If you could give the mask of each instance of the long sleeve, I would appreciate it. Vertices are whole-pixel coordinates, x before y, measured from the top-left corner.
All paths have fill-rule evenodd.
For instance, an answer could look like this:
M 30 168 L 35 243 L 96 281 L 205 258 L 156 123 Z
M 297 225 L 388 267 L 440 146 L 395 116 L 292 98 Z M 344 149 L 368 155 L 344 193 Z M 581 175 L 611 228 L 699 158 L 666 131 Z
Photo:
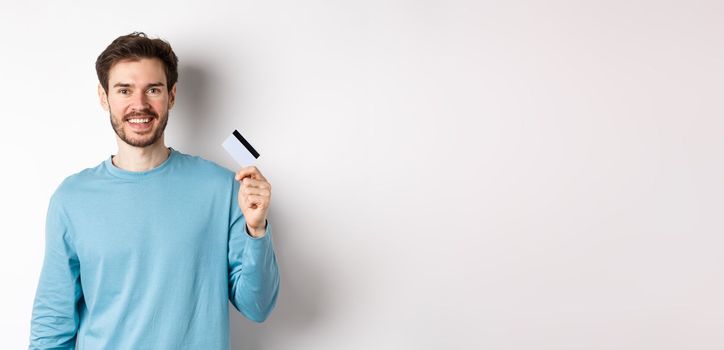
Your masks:
M 31 329 L 29 349 L 75 349 L 76 336 L 79 324 L 79 306 L 83 295 L 80 282 L 80 264 L 71 237 L 71 231 L 61 206 L 55 195 L 50 199 L 46 220 L 45 245 L 44 260 L 34 302 L 31 321 Z
M 267 221 L 266 233 L 261 237 L 255 239 L 247 232 L 246 221 L 238 205 L 237 196 L 239 189 L 239 182 L 234 181 L 230 218 L 228 259 L 229 269 L 229 298 L 231 302 L 245 317 L 256 322 L 264 322 L 275 306 L 278 293 L 280 280 L 278 268 L 272 243 L 272 228 L 271 223 Z

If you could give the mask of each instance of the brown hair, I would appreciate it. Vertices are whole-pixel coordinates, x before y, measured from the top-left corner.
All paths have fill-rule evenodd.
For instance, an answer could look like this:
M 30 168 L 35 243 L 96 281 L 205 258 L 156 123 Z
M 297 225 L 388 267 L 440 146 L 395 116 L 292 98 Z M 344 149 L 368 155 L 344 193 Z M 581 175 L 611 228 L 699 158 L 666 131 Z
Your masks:
M 123 60 L 139 60 L 143 58 L 158 58 L 163 62 L 167 81 L 167 89 L 170 90 L 177 81 L 178 77 L 177 64 L 178 66 L 178 59 L 168 42 L 158 38 L 152 39 L 147 37 L 145 33 L 141 32 L 133 32 L 133 33 L 116 38 L 97 58 L 95 66 L 99 81 L 107 94 L 109 81 L 109 72 L 112 66 L 116 63 Z

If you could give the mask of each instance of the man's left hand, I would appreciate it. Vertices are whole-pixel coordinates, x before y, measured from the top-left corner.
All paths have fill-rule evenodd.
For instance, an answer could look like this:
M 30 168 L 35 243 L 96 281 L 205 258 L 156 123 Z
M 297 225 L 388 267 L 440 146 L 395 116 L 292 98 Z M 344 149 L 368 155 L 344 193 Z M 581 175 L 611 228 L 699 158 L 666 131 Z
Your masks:
M 238 194 L 238 200 L 240 208 L 246 220 L 247 228 L 252 236 L 257 237 L 263 236 L 266 230 L 266 224 L 267 214 L 271 197 L 271 185 L 255 166 L 248 166 L 240 169 L 236 174 L 235 179 L 241 182 Z

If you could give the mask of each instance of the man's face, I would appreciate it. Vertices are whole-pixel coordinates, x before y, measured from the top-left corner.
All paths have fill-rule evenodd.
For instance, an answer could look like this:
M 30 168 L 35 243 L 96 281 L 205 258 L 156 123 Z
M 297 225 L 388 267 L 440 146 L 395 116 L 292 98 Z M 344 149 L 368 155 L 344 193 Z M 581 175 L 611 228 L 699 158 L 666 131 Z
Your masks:
M 109 74 L 108 93 L 99 85 L 98 92 L 102 107 L 110 113 L 110 118 L 112 126 L 119 138 L 129 145 L 136 147 L 146 147 L 152 145 L 161 139 L 168 120 L 169 111 L 174 105 L 176 88 L 175 84 L 169 92 L 166 82 L 166 77 L 162 60 L 154 58 L 150 59 L 145 58 L 136 61 L 126 60 L 115 63 L 110 69 Z

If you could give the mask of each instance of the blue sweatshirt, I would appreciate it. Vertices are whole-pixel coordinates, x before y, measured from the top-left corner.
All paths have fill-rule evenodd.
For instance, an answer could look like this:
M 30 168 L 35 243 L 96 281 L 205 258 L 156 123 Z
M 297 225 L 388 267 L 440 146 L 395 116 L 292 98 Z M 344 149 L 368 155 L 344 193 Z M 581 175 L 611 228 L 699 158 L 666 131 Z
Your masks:
M 256 239 L 248 233 L 245 219 L 238 205 L 239 182 L 234 179 L 234 173 L 207 160 L 171 149 L 170 156 L 156 168 L 141 172 L 126 171 L 113 165 L 110 157 L 96 167 L 84 170 L 65 179 L 52 196 L 47 213 L 44 260 L 33 307 L 29 349 L 76 349 L 100 349 L 208 349 L 229 349 L 228 299 L 245 317 L 258 322 L 264 321 L 275 306 L 279 285 L 278 269 L 272 243 L 271 223 L 267 222 L 266 234 Z

